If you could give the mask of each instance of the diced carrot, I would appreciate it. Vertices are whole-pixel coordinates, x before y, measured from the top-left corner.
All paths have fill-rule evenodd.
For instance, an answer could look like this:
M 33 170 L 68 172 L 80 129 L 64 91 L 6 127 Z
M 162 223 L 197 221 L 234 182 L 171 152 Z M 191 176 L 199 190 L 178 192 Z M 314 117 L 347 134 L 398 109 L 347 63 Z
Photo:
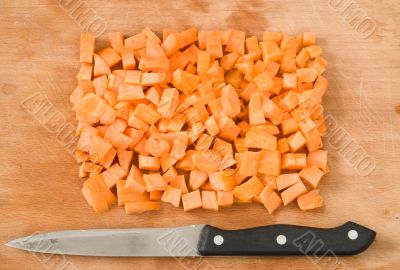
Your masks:
M 228 117 L 233 118 L 239 114 L 240 112 L 240 102 L 239 97 L 236 91 L 231 85 L 228 85 L 222 88 L 221 97 L 221 104 L 224 112 Z
M 287 73 L 294 72 L 296 69 L 296 59 L 297 43 L 296 39 L 292 38 L 287 40 L 285 43 L 282 39 L 281 46 L 282 55 L 281 60 L 281 66 L 280 68 L 281 72 L 289 72 Z M 287 36 L 284 36 L 284 40 L 285 38 Z
M 249 121 L 251 125 L 255 125 L 262 124 L 266 122 L 264 116 L 262 98 L 261 94 L 257 93 L 253 93 L 250 97 L 249 105 L 248 110 L 249 108 Z
M 170 155 L 178 160 L 184 157 L 186 152 L 186 149 L 188 145 L 189 139 L 188 135 L 186 133 L 182 133 L 181 135 L 176 137 L 173 141 L 173 145 L 171 149 Z
M 237 138 L 234 142 L 234 144 L 236 152 L 240 153 L 243 152 L 248 151 L 248 149 L 249 148 L 245 147 L 245 139 L 243 138 Z
M 314 82 L 317 76 L 317 71 L 313 68 L 302 68 L 296 70 L 297 78 L 299 82 Z
M 124 48 L 124 33 L 122 32 L 109 32 L 108 35 L 109 41 L 111 45 L 115 52 L 117 52 L 120 56 L 121 54 L 121 53 Z
M 136 65 L 136 61 L 134 55 L 134 51 L 131 49 L 122 49 L 121 52 L 121 56 L 124 70 L 130 70 L 135 69 Z
M 218 136 L 224 139 L 229 141 L 233 141 L 236 139 L 240 132 L 240 128 L 236 125 L 234 121 L 225 115 L 223 114 L 216 118 L 216 119 L 220 132 L 219 131 Z
M 273 150 L 262 150 L 259 155 L 259 159 L 258 163 L 257 170 L 260 173 L 276 176 L 280 175 L 281 169 L 281 155 L 279 151 Z
M 285 136 L 286 135 L 290 134 L 299 130 L 298 124 L 296 120 L 292 118 L 290 118 L 288 119 L 283 121 L 281 125 L 282 132 Z
M 186 95 L 189 95 L 197 88 L 200 81 L 200 77 L 198 75 L 194 75 L 184 71 L 180 69 L 177 69 L 173 74 L 173 85 L 183 93 Z
M 158 171 L 160 168 L 160 162 L 158 158 L 157 157 L 153 157 L 140 155 L 138 157 L 139 167 L 140 169 L 147 170 Z
M 287 142 L 289 146 L 289 148 L 291 152 L 296 152 L 300 149 L 306 144 L 306 140 L 300 131 L 297 131 L 297 132 L 291 135 L 287 138 Z
M 251 200 L 254 196 L 258 196 L 264 188 L 264 186 L 260 180 L 255 176 L 254 176 L 244 183 L 234 188 L 233 193 L 234 197 L 241 201 L 246 201 Z
M 145 97 L 142 86 L 141 85 L 137 85 L 121 83 L 118 88 L 118 95 L 117 99 L 120 100 L 131 101 L 144 99 Z
M 307 192 L 307 190 L 303 183 L 300 181 L 290 187 L 282 192 L 281 195 L 283 203 L 285 206 L 292 202 L 293 201 L 298 197 L 303 194 Z
M 304 168 L 306 165 L 306 154 L 304 153 L 284 153 L 286 154 L 282 154 L 282 161 L 281 159 L 282 165 L 282 169 L 296 170 Z
M 319 189 L 314 189 L 302 195 L 297 198 L 297 202 L 301 210 L 310 210 L 324 206 L 323 205 L 323 200 L 320 194 L 319 193 Z
M 109 67 L 111 67 L 117 64 L 121 61 L 121 58 L 115 50 L 111 48 L 106 48 L 98 52 L 99 56 L 101 56 Z
M 238 168 L 237 172 L 239 175 L 246 176 L 255 176 L 257 173 L 258 164 L 260 156 L 261 153 L 259 152 L 245 151 L 247 152 L 237 153 L 235 154 L 235 158 L 237 162 L 237 166 Z
M 109 207 L 117 203 L 117 199 L 111 191 L 106 185 L 102 176 L 96 173 L 93 174 L 91 174 L 90 178 L 86 181 L 90 181 L 95 183 L 99 189 L 101 194 L 103 195 L 106 200 Z
M 220 171 L 216 172 L 213 172 L 208 174 L 209 182 L 211 186 L 214 190 L 218 190 L 229 191 L 233 190 L 235 186 L 235 180 L 233 177 L 232 172 L 226 171 Z
M 126 181 L 124 180 L 118 180 L 116 184 L 117 190 L 118 205 L 123 207 L 126 202 L 135 202 L 148 201 L 149 199 L 149 194 L 146 192 L 139 192 L 135 189 L 131 187 L 127 187 L 126 185 Z
M 304 48 L 297 54 L 296 59 L 296 63 L 297 67 L 304 68 L 306 64 L 310 58 L 307 48 Z
M 275 150 L 277 147 L 277 138 L 269 133 L 263 130 L 255 130 L 251 128 L 250 129 L 246 134 L 245 141 L 245 147 L 250 148 L 257 148 L 269 150 Z
M 175 167 L 178 169 L 184 170 L 185 171 L 189 171 L 195 169 L 196 169 L 196 167 L 193 163 L 192 160 L 192 156 L 197 152 L 193 150 L 188 150 L 185 155 L 182 159 L 178 161 Z
M 161 46 L 163 49 L 167 57 L 169 57 L 179 50 L 180 46 L 179 35 L 174 33 L 170 34 L 165 38 Z
M 201 134 L 196 142 L 195 149 L 197 151 L 204 151 L 210 148 L 210 147 L 214 140 L 214 137 L 204 133 L 202 134 Z
M 272 121 L 281 121 L 283 116 L 283 112 L 282 109 L 277 106 L 273 101 L 268 98 L 264 97 L 263 100 L 263 108 L 265 117 L 269 118 Z
M 84 182 L 83 187 L 81 191 L 83 195 L 87 201 L 89 205 L 93 207 L 93 208 L 97 213 L 101 213 L 106 211 L 109 210 L 109 206 L 106 199 L 101 192 L 99 187 L 93 182 L 88 180 Z
M 133 157 L 133 151 L 130 151 L 119 149 L 117 151 L 118 160 L 121 167 L 122 168 L 128 173 L 131 166 L 131 162 Z
M 126 202 L 125 205 L 125 210 L 127 214 L 138 214 L 143 213 L 149 211 L 159 210 L 160 208 L 160 202 L 158 201 L 144 201 L 140 202 Z
M 170 203 L 176 207 L 179 207 L 182 194 L 182 191 L 179 189 L 168 186 L 167 186 L 161 198 L 162 201 Z
M 245 46 L 245 32 L 240 31 L 236 30 L 232 30 L 230 37 L 226 45 L 225 50 L 228 52 L 235 52 L 242 55 L 244 54 Z
M 205 172 L 198 170 L 192 170 L 191 172 L 190 170 L 189 185 L 192 190 L 194 190 L 198 189 L 207 182 L 208 178 L 208 174 Z
M 104 180 L 105 183 L 108 188 L 112 188 L 116 184 L 117 180 L 124 178 L 127 174 L 127 173 L 124 169 L 120 167 L 118 163 L 115 163 L 108 169 L 102 173 L 100 174 L 103 176 Z
M 167 57 L 163 49 L 159 43 L 154 39 L 147 39 L 146 44 L 146 56 L 149 57 L 163 57 L 163 58 Z
M 141 103 L 136 106 L 134 113 L 134 115 L 138 117 L 147 123 L 151 125 L 156 123 L 161 117 L 161 114 L 160 114 L 149 106 Z
M 167 88 L 163 90 L 158 108 L 157 110 L 163 117 L 170 118 L 174 115 L 179 104 L 179 92 L 174 88 Z
M 263 60 L 264 62 L 275 61 L 279 61 L 281 58 L 282 53 L 276 42 L 272 41 L 262 41 L 264 42 L 260 42 L 259 44 L 261 48 Z
M 109 127 L 106 131 L 104 138 L 110 142 L 115 148 L 120 149 L 126 149 L 132 144 L 133 140 L 132 138 L 119 131 L 118 131 L 111 127 Z
M 157 201 L 161 199 L 163 194 L 163 191 L 159 190 L 153 190 L 155 191 L 150 191 L 149 194 L 149 199 L 152 201 Z
M 297 77 L 296 73 L 283 73 L 283 88 L 286 89 L 295 89 L 297 86 Z
M 238 53 L 234 52 L 231 53 L 227 54 L 225 54 L 221 59 L 221 66 L 226 70 L 231 70 L 236 63 L 239 58 L 240 55 Z
M 287 138 L 282 138 L 278 140 L 278 149 L 281 154 L 283 154 L 289 152 L 289 146 L 287 140 Z
M 196 28 L 194 27 L 193 27 L 179 33 L 179 40 L 180 48 L 182 48 L 186 47 L 191 44 L 197 41 L 198 37 L 198 33 Z
M 182 192 L 182 194 L 184 194 L 188 193 L 188 189 L 186 183 L 185 176 L 183 175 L 179 175 L 173 179 L 169 184 L 172 187 L 180 189 Z
M 205 209 L 214 211 L 218 211 L 218 206 L 217 196 L 215 191 L 208 191 L 202 190 L 201 193 L 202 208 Z
M 290 111 L 298 105 L 298 98 L 296 93 L 292 91 L 289 91 L 285 97 L 279 102 L 279 106 L 286 111 Z
M 198 31 L 193 27 L 180 32 L 164 28 L 162 41 L 149 27 L 145 27 L 140 33 L 125 39 L 122 32 L 108 33 L 109 46 L 95 52 L 94 38 L 88 34 L 81 34 L 80 55 L 81 67 L 77 76 L 78 84 L 70 96 L 78 123 L 76 134 L 79 138 L 75 154 L 79 164 L 79 177 L 89 177 L 81 191 L 89 204 L 99 213 L 107 210 L 117 201 L 110 189 L 117 184 L 118 203 L 125 206 L 127 213 L 137 213 L 160 208 L 159 199 L 179 207 L 181 194 L 188 194 L 188 183 L 194 197 L 183 203 L 185 211 L 201 207 L 217 211 L 219 206 L 231 206 L 233 202 L 244 203 L 258 202 L 263 204 L 269 213 L 299 197 L 298 204 L 304 210 L 320 207 L 323 201 L 318 192 L 306 193 L 308 188 L 316 188 L 323 174 L 327 172 L 327 151 L 323 149 L 322 137 L 327 132 L 322 101 L 328 87 L 328 80 L 321 75 L 327 68 L 327 62 L 322 56 L 322 49 L 316 43 L 316 33 L 308 32 L 291 36 L 277 32 L 265 32 L 261 42 L 254 36 L 246 37 L 246 33 L 238 30 L 216 30 Z M 138 156 L 137 160 L 133 158 L 135 151 Z
M 307 50 L 309 54 L 311 59 L 316 57 L 320 55 L 321 55 L 322 51 L 321 47 L 314 45 L 307 47 Z
M 178 160 L 177 159 L 173 157 L 168 155 L 165 155 L 160 158 L 160 162 L 161 168 L 163 172 L 167 171 L 168 169 L 175 165 Z
M 142 172 L 134 165 L 132 164 L 131 168 L 127 177 L 126 180 L 125 184 L 126 188 L 132 188 L 139 192 L 140 193 L 142 193 L 146 191 L 146 188 Z
M 316 151 L 310 152 L 307 156 L 307 157 L 306 161 L 307 165 L 314 165 L 320 169 L 324 171 L 328 170 L 327 169 L 327 151 L 325 150 L 318 150 Z
M 144 174 L 143 176 L 146 187 L 147 192 L 158 190 L 165 190 L 166 186 L 167 188 L 167 183 L 162 176 L 158 173 L 154 173 L 150 174 Z
M 304 181 L 315 189 L 320 181 L 323 175 L 323 171 L 314 165 L 308 165 L 302 169 L 299 173 L 300 176 L 303 181 Z
M 170 147 L 167 141 L 162 138 L 159 134 L 153 132 L 147 140 L 145 145 L 145 149 L 153 156 L 156 157 L 160 157 L 168 154 L 170 150 Z
M 211 150 L 207 150 L 203 152 L 194 152 L 191 157 L 192 162 L 195 167 L 202 171 L 209 172 L 214 172 L 219 170 L 221 165 L 221 160 L 222 162 L 221 156 L 218 152 Z
M 277 177 L 277 187 L 278 191 L 281 191 L 294 185 L 301 181 L 301 180 L 298 173 L 292 173 L 288 174 L 282 174 Z
M 223 55 L 223 50 L 221 41 L 219 35 L 211 35 L 207 38 L 206 45 L 206 51 L 210 53 L 212 57 L 221 58 Z
M 271 214 L 277 210 L 282 204 L 282 200 L 280 196 L 274 191 L 268 195 L 263 201 L 263 203 L 269 214 Z
M 261 56 L 261 51 L 260 47 L 258 43 L 258 40 L 256 36 L 253 36 L 249 38 L 246 38 L 245 43 L 246 50 L 250 57 L 254 60 L 256 60 L 260 58 Z
M 106 63 L 104 59 L 100 56 L 98 54 L 94 54 L 94 62 L 93 73 L 94 77 L 98 77 L 102 75 L 106 75 L 111 73 L 111 71 L 109 67 Z
M 233 204 L 233 191 L 226 191 L 218 190 L 217 193 L 217 198 L 218 206 L 223 207 L 231 207 Z
M 146 47 L 146 43 L 147 39 L 146 35 L 144 33 L 140 33 L 125 39 L 124 44 L 125 44 L 125 48 L 133 50 L 138 50 L 142 49 Z
M 93 64 L 89 63 L 82 63 L 78 74 L 77 77 L 78 80 L 91 80 L 92 76 L 92 74 Z
M 80 37 L 80 62 L 83 63 L 93 63 L 93 56 L 95 45 L 95 39 L 91 34 L 87 33 L 82 33 Z
M 174 167 L 170 167 L 163 175 L 163 177 L 166 181 L 168 183 L 170 182 L 178 176 L 178 174 L 175 168 Z
M 147 57 L 141 57 L 140 59 L 138 68 L 143 71 L 146 72 L 167 72 L 169 69 L 169 59 L 165 57 L 151 57 L 145 56 Z
M 185 212 L 199 208 L 203 207 L 202 206 L 202 202 L 200 192 L 199 190 L 196 190 L 189 193 L 185 194 L 182 195 L 182 201 L 183 207 Z

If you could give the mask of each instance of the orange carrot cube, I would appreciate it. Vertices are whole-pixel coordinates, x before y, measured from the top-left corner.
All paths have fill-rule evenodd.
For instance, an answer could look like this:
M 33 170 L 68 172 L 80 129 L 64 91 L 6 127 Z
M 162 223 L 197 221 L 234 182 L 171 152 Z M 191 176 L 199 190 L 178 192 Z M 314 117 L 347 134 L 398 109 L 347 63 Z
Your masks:
M 226 191 L 218 190 L 217 192 L 217 196 L 218 206 L 223 207 L 229 207 L 233 205 L 233 192 L 231 191 Z
M 161 198 L 162 201 L 170 203 L 176 207 L 179 207 L 182 194 L 182 193 L 181 189 L 174 188 L 169 186 L 167 186 Z
M 95 45 L 95 38 L 90 34 L 86 33 L 82 33 L 80 37 L 80 62 L 83 63 L 89 63 L 89 64 L 93 63 L 93 56 Z
M 324 171 L 328 170 L 327 169 L 327 151 L 325 150 L 315 150 L 317 151 L 310 152 L 307 156 L 307 157 L 306 161 L 307 165 L 314 165 L 320 169 Z
M 323 200 L 320 194 L 318 189 L 314 189 L 316 190 L 312 190 L 302 195 L 297 198 L 297 202 L 301 210 L 310 210 L 324 206 L 323 205 Z
M 201 193 L 202 208 L 205 209 L 214 211 L 218 211 L 218 205 L 216 193 L 215 191 L 208 191 L 202 190 Z
M 302 169 L 299 173 L 300 176 L 303 181 L 304 181 L 315 189 L 320 181 L 323 175 L 323 171 L 314 165 L 308 165 Z
M 182 201 L 183 207 L 185 212 L 199 208 L 203 207 L 202 206 L 202 202 L 200 192 L 199 190 L 196 190 L 189 193 L 185 194 L 182 195 Z
M 287 138 L 287 142 L 289 146 L 290 151 L 292 152 L 296 152 L 306 144 L 306 140 L 300 131 L 297 131 L 297 132 L 291 135 Z
M 155 174 L 144 174 L 143 177 L 146 187 L 147 192 L 148 192 L 156 190 L 165 190 L 165 189 L 167 186 L 167 184 L 163 177 L 158 173 L 153 173 Z
M 289 146 L 287 140 L 287 138 L 282 138 L 278 140 L 277 145 L 279 152 L 282 154 L 289 152 Z
M 296 170 L 304 168 L 306 165 L 306 154 L 304 153 L 286 153 L 282 155 L 282 169 Z
M 157 157 L 153 157 L 140 155 L 138 157 L 139 168 L 144 170 L 148 170 L 157 171 L 160 169 L 160 162 L 158 158 Z
M 297 183 L 288 188 L 281 193 L 282 200 L 284 205 L 286 206 L 287 205 L 293 201 L 298 197 L 303 194 L 307 192 L 307 190 L 303 183 L 301 181 Z
M 281 171 L 281 154 L 279 151 L 271 150 L 264 150 L 260 152 L 260 155 L 257 169 L 259 173 L 275 176 L 279 175 Z
M 294 185 L 301 181 L 301 180 L 298 173 L 292 173 L 288 174 L 282 174 L 277 177 L 277 187 L 278 191 L 281 191 Z

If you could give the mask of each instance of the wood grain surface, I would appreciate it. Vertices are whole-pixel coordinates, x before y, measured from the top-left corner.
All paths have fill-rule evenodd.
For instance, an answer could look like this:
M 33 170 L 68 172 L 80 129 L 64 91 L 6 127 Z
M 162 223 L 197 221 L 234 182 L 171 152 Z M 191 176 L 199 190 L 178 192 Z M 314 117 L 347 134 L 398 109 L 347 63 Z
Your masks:
M 24 0 L 12 1 L 0 0 L 0 142 L 0 269 L 191 269 L 398 269 L 400 265 L 400 163 L 400 114 L 395 110 L 400 103 L 400 32 L 400 4 L 395 0 L 373 1 L 347 0 L 263 1 L 259 0 L 235 1 L 161 1 L 110 1 L 76 0 L 54 1 Z M 286 207 L 272 216 L 259 204 L 237 206 L 215 213 L 200 210 L 187 213 L 168 205 L 162 205 L 162 211 L 134 216 L 125 215 L 123 208 L 116 208 L 102 215 L 95 214 L 87 205 L 80 193 L 82 182 L 77 175 L 78 166 L 71 154 L 67 136 L 71 126 L 76 124 L 68 98 L 76 83 L 75 76 L 79 68 L 79 32 L 87 30 L 100 34 L 104 31 L 123 31 L 129 35 L 137 32 L 147 25 L 159 33 L 165 27 L 181 29 L 196 25 L 199 29 L 238 28 L 261 38 L 264 30 L 279 30 L 293 35 L 307 30 L 315 31 L 329 65 L 326 73 L 330 86 L 324 101 L 330 121 L 330 132 L 324 142 L 329 152 L 329 165 L 331 172 L 322 180 L 321 189 L 326 205 L 322 210 L 303 213 L 294 205 Z M 2 244 L 12 239 L 38 232 L 71 229 L 148 227 L 159 227 L 206 223 L 228 229 L 234 229 L 280 223 L 300 224 L 310 226 L 330 227 L 339 225 L 349 220 L 362 224 L 377 231 L 377 237 L 370 249 L 358 256 L 334 258 L 298 257 L 261 257 L 205 258 L 200 262 L 194 259 L 154 258 L 104 258 L 37 255 L 9 248 Z M 354 150 L 367 160 L 366 166 L 349 153 Z M 101 48 L 106 45 L 106 37 L 103 33 L 98 39 Z M 87 23 L 96 20 L 97 26 Z

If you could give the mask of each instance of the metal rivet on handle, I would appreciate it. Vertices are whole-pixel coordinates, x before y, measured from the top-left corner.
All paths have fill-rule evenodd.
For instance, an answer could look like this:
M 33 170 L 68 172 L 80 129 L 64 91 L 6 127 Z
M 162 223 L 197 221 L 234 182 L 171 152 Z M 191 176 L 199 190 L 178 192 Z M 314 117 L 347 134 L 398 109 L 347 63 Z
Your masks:
M 287 239 L 285 235 L 278 235 L 276 239 L 276 242 L 280 245 L 285 245 L 287 241 Z
M 348 233 L 348 238 L 352 240 L 356 240 L 358 237 L 358 232 L 355 230 L 349 230 Z
M 215 245 L 222 245 L 224 241 L 224 239 L 221 235 L 218 235 L 214 236 L 213 240 Z

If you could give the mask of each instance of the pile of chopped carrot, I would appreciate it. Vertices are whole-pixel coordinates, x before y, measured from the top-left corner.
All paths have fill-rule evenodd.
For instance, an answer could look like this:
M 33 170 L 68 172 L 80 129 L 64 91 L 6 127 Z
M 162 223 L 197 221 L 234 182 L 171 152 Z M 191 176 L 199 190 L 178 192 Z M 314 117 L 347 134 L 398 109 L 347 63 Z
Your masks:
M 216 211 L 221 207 L 229 207 L 236 203 L 258 202 L 271 214 L 281 206 L 295 201 L 303 211 L 322 207 L 323 203 L 318 187 L 322 177 L 327 171 L 327 153 L 321 139 L 325 132 L 322 98 L 327 89 L 328 82 L 323 76 L 327 63 L 312 31 L 294 37 L 277 32 L 265 32 L 261 42 L 255 36 L 247 37 L 245 32 L 234 30 L 198 31 L 195 27 L 180 32 L 170 29 L 163 29 L 162 40 L 148 27 L 141 32 L 128 38 L 121 32 L 108 33 L 109 46 L 99 50 L 95 48 L 95 38 L 88 34 L 81 34 L 80 53 L 81 67 L 78 76 L 78 85 L 70 97 L 78 122 L 76 134 L 79 138 L 76 151 L 80 177 L 86 178 L 81 192 L 96 212 L 104 212 L 116 204 L 123 206 L 128 214 L 160 209 L 160 200 L 188 211 L 200 208 Z

